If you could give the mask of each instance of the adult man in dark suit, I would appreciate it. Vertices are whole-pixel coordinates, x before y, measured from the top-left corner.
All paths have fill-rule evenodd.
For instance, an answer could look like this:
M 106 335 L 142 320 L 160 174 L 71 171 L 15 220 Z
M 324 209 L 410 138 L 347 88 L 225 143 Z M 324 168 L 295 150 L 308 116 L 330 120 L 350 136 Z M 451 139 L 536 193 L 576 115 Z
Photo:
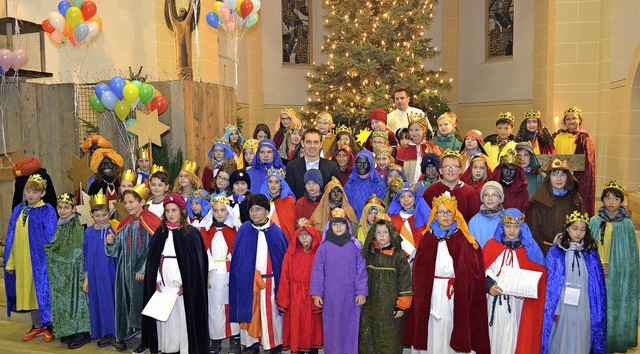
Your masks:
M 304 151 L 304 157 L 299 158 L 289 161 L 286 167 L 286 181 L 297 198 L 301 197 L 305 194 L 304 179 L 304 175 L 307 170 L 314 168 L 320 170 L 323 180 L 323 187 L 334 177 L 339 178 L 338 166 L 334 161 L 325 159 L 320 157 L 320 151 L 322 143 L 321 133 L 316 128 L 311 128 L 304 131 L 302 144 Z

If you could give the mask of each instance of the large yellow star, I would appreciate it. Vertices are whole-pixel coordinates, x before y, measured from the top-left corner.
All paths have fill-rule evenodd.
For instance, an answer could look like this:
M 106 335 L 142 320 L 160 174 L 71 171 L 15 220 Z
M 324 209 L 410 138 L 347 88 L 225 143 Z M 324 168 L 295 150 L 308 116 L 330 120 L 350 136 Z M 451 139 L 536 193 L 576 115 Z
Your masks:
M 90 164 L 88 163 L 89 155 L 87 154 L 81 158 L 78 157 L 74 154 L 72 154 L 71 158 L 71 167 L 67 171 L 67 175 L 72 181 L 74 189 L 82 187 L 83 189 L 88 190 L 87 182 L 94 174 L 88 166 Z
M 136 110 L 136 120 L 127 130 L 138 137 L 138 143 L 140 146 L 148 144 L 150 142 L 158 146 L 161 146 L 161 135 L 170 130 L 170 127 L 159 121 L 157 109 L 147 114 L 146 114 L 139 110 Z
M 79 220 L 81 224 L 89 226 L 93 225 L 94 221 L 91 215 L 90 196 L 82 190 L 81 193 L 81 202 L 76 206 L 76 210 L 79 215 Z

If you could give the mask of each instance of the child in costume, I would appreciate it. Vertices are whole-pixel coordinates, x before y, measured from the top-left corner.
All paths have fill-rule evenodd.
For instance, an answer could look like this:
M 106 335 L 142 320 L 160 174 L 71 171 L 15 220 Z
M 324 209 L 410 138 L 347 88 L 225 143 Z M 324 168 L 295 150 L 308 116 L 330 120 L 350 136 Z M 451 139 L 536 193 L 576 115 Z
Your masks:
M 52 180 L 46 169 L 42 167 L 41 163 L 37 158 L 31 157 L 20 158 L 11 168 L 15 180 L 12 207 L 13 208 L 24 202 L 25 198 L 24 193 L 24 188 L 30 176 L 34 174 L 40 175 L 47 183 L 46 192 L 42 200 L 55 208 L 57 196 Z M 82 188 L 88 189 L 89 184 L 84 184 Z M 92 176 L 91 181 L 96 176 Z
M 317 251 L 312 270 L 310 292 L 316 307 L 322 308 L 323 314 L 324 349 L 326 354 L 343 353 L 353 354 L 358 352 L 358 335 L 361 307 L 365 302 L 368 294 L 366 262 L 362 255 L 362 246 L 354 237 L 350 222 L 347 220 L 345 211 L 339 207 L 331 212 L 332 217 L 324 229 L 324 239 Z
M 607 352 L 626 352 L 627 348 L 636 347 L 638 339 L 638 321 L 639 273 L 638 246 L 634 226 L 627 209 L 623 206 L 625 190 L 621 183 L 616 181 L 609 181 L 603 188 L 601 199 L 604 205 L 600 209 L 598 215 L 591 218 L 589 227 L 598 245 L 598 252 L 604 268 L 604 273 L 607 278 Z
M 224 129 L 223 137 L 229 144 L 231 148 L 234 153 L 234 159 L 237 164 L 239 162 L 242 154 L 244 139 L 241 133 L 235 125 L 229 124 Z
M 422 158 L 420 169 L 421 167 L 421 175 L 416 185 L 418 195 L 423 196 L 427 188 L 436 183 L 440 181 L 440 156 L 434 153 L 427 153 Z
M 275 125 L 275 132 L 273 136 L 273 140 L 275 144 L 277 149 L 281 151 L 281 156 L 287 156 L 286 151 L 280 150 L 283 144 L 286 146 L 286 138 L 287 134 L 294 128 L 300 128 L 301 126 L 300 120 L 297 117 L 294 110 L 286 107 L 281 110 L 277 121 Z
M 320 152 L 320 157 L 329 156 L 330 148 L 333 143 L 335 139 L 335 134 L 331 132 L 334 127 L 333 118 L 329 112 L 323 111 L 318 114 L 315 121 L 315 127 L 321 134 L 322 142 L 322 146 Z
M 250 192 L 256 194 L 260 192 L 263 181 L 267 178 L 267 170 L 272 168 L 285 170 L 285 167 L 273 141 L 268 139 L 265 139 L 260 142 L 258 146 L 258 151 L 252 162 L 252 168 L 246 172 L 249 176 L 251 181 Z
M 185 199 L 177 193 L 169 193 L 164 200 L 165 213 L 160 224 L 149 243 L 145 269 L 144 290 L 144 303 L 147 304 L 155 292 L 168 292 L 177 293 L 177 297 L 167 321 L 156 321 L 153 317 L 143 316 L 142 337 L 142 347 L 149 348 L 152 353 L 173 353 L 177 352 L 184 353 L 206 354 L 210 353 L 207 312 L 202 310 L 207 307 L 207 288 L 208 260 L 202 237 L 196 228 L 189 225 Z
M 385 203 L 379 198 L 374 194 L 372 194 L 367 201 L 360 219 L 358 225 L 356 232 L 356 237 L 363 245 L 365 241 L 370 228 L 374 224 L 376 215 L 381 212 L 383 213 L 386 212 Z
M 481 247 L 484 247 L 487 241 L 494 237 L 495 233 L 499 226 L 501 215 L 504 210 L 503 204 L 504 200 L 504 194 L 502 186 L 498 182 L 492 181 L 487 181 L 480 192 L 482 204 L 478 213 L 472 217 L 468 224 L 470 233 L 474 236 Z
M 549 251 L 546 258 L 548 273 L 545 303 L 541 353 L 585 353 L 600 354 L 606 352 L 607 306 L 607 298 L 604 271 L 597 250 L 597 245 L 588 227 L 589 219 L 587 214 L 576 210 L 567 214 L 564 231 L 556 236 L 553 247 Z
M 149 248 L 148 247 L 151 237 L 160 224 L 160 218 L 143 207 L 150 196 L 150 190 L 144 185 L 137 185 L 133 189 L 124 192 L 124 202 L 129 214 L 119 225 L 115 234 L 107 234 L 107 244 L 105 249 L 106 255 L 117 259 L 115 298 L 116 298 L 116 342 L 112 345 L 119 351 L 124 351 L 127 347 L 125 341 L 137 334 L 142 328 L 143 291 L 144 289 L 145 265 Z M 140 353 L 147 348 L 142 344 L 134 351 Z
M 482 134 L 479 130 L 474 129 L 468 131 L 465 135 L 462 146 L 460 147 L 460 151 L 463 161 L 463 165 L 466 170 L 470 165 L 470 159 L 475 156 L 481 154 L 487 155 L 486 151 L 484 148 L 484 142 Z M 492 169 L 496 166 L 488 162 L 488 166 Z
M 55 210 L 51 205 L 44 203 L 42 199 L 46 193 L 47 183 L 45 179 L 36 173 L 28 178 L 24 188 L 25 201 L 14 208 L 9 221 L 4 253 L 4 274 L 7 305 L 7 316 L 16 311 L 31 311 L 32 328 L 21 340 L 28 341 L 43 333 L 45 342 L 54 341 L 54 335 L 51 320 L 51 297 L 44 245 L 50 242 L 55 232 L 57 219 Z
M 151 156 L 149 148 L 145 147 L 142 147 L 137 150 L 137 158 L 136 163 L 137 167 L 136 172 L 136 180 L 134 181 L 135 185 L 144 183 L 148 185 L 152 165 Z
M 89 162 L 91 161 L 93 154 L 97 149 L 102 148 L 113 149 L 112 143 L 102 136 L 98 134 L 94 134 L 85 139 L 81 145 L 81 149 L 84 155 L 88 155 Z M 88 188 L 95 180 L 98 176 L 95 174 L 89 178 L 85 188 L 89 189 Z M 49 191 L 46 192 L 49 194 Z
M 381 108 L 377 108 L 370 111 L 369 116 L 370 126 L 373 132 L 384 132 L 387 136 L 388 144 L 391 148 L 395 148 L 397 145 L 397 141 L 395 135 L 393 131 L 387 127 L 387 114 L 385 110 Z M 371 151 L 377 147 L 373 142 L 373 134 L 371 134 L 365 143 L 363 147 L 368 150 Z
M 397 148 L 399 149 L 399 148 L 408 146 L 408 145 L 411 140 L 409 133 L 409 129 L 407 128 L 399 128 L 395 133 L 398 144 Z
M 163 203 L 164 197 L 168 194 L 170 187 L 169 177 L 162 166 L 153 165 L 151 175 L 149 181 L 149 186 L 151 193 L 151 197 L 147 203 L 147 209 L 160 218 L 164 212 Z
M 371 148 L 372 149 L 367 151 L 372 151 L 377 148 L 384 147 L 391 147 L 390 142 L 389 133 L 385 131 L 378 130 L 374 130 L 369 136 Z
M 358 218 L 359 218 L 365 205 L 367 200 L 371 194 L 376 194 L 378 198 L 384 198 L 386 193 L 386 185 L 382 178 L 375 170 L 372 153 L 367 150 L 362 150 L 356 157 L 356 166 L 345 186 L 345 192 Z
M 344 145 L 340 144 L 337 149 L 332 156 L 331 159 L 337 163 L 338 167 L 339 175 L 339 179 L 342 185 L 344 186 L 348 180 L 355 165 L 355 157 L 352 149 L 348 145 Z
M 213 144 L 208 154 L 208 165 L 203 169 L 202 182 L 203 187 L 207 192 L 211 192 L 215 186 L 215 177 L 220 169 L 224 168 L 226 166 L 235 167 L 235 163 L 234 154 L 228 142 L 223 138 L 217 138 L 213 140 Z
M 517 156 L 515 149 L 510 149 L 505 152 L 504 149 L 500 161 L 500 165 L 498 165 L 490 176 L 491 180 L 498 182 L 502 185 L 504 194 L 504 208 L 516 208 L 526 215 L 529 211 L 529 195 L 527 178 L 521 165 L 521 161 Z
M 323 343 L 322 320 L 322 313 L 313 305 L 313 299 L 309 296 L 311 276 L 315 256 L 322 239 L 320 232 L 314 228 L 309 220 L 303 218 L 298 221 L 294 240 L 290 242 L 283 260 L 280 284 L 277 299 L 278 309 L 284 313 L 283 338 L 283 350 L 289 350 L 293 353 L 308 353 L 317 354 Z
M 392 155 L 393 151 L 392 147 L 382 147 L 374 149 L 375 161 L 375 170 L 381 177 L 384 181 L 386 179 L 386 175 L 389 170 L 389 166 L 395 162 L 395 161 Z
M 443 149 L 427 140 L 425 135 L 428 129 L 428 121 L 424 115 L 417 115 L 409 114 L 409 132 L 411 140 L 407 147 L 399 148 L 396 154 L 396 163 L 402 166 L 408 181 L 414 183 L 418 181 L 422 170 L 421 167 L 422 158 L 425 154 L 434 153 L 439 156 L 443 154 Z
M 208 229 L 212 222 L 211 206 L 209 201 L 210 195 L 205 189 L 198 189 L 192 193 L 192 194 L 186 201 L 186 206 L 188 217 L 188 223 L 197 228 L 202 232 L 202 228 L 206 228 L 205 233 Z M 205 234 L 201 235 L 206 239 Z
M 118 196 L 118 192 L 120 183 L 119 178 L 124 165 L 124 159 L 115 150 L 108 148 L 99 148 L 91 155 L 90 168 L 96 175 L 96 177 L 89 187 L 88 192 L 89 196 L 97 194 L 100 192 L 107 196 L 108 200 L 116 200 Z
M 512 134 L 514 122 L 514 116 L 509 112 L 499 113 L 496 123 L 496 134 L 490 135 L 484 139 L 485 143 L 484 148 L 493 166 L 497 166 L 500 162 L 502 156 L 508 149 L 515 149 L 516 143 Z
M 298 220 L 302 218 L 309 219 L 320 203 L 320 200 L 323 194 L 322 185 L 323 184 L 321 172 L 316 169 L 310 169 L 305 172 L 304 177 L 305 194 L 296 201 L 294 219 Z
M 391 221 L 401 237 L 401 248 L 409 264 L 413 263 L 415 257 L 416 249 L 419 245 L 422 239 L 427 226 L 427 223 L 431 209 L 424 200 L 416 192 L 415 186 L 406 181 L 398 192 L 388 208 L 388 212 Z
M 504 211 L 500 218 L 500 223 L 494 237 L 489 240 L 483 248 L 483 254 L 486 279 L 486 287 L 489 318 L 489 331 L 492 353 L 539 353 L 541 344 L 543 313 L 545 301 L 546 270 L 544 257 L 538 245 L 532 237 L 530 230 L 524 219 L 524 215 L 516 209 L 511 208 Z M 497 282 L 502 270 L 506 268 L 523 269 L 543 273 L 538 283 L 537 298 L 522 298 L 510 295 L 504 295 L 503 290 Z
M 215 183 L 212 182 L 213 188 L 210 194 L 212 198 L 218 196 L 230 196 L 233 192 L 232 186 L 229 181 L 231 174 L 237 169 L 227 166 L 218 170 L 218 171 L 214 178 Z
M 352 134 L 352 129 L 344 125 L 339 125 L 336 129 L 336 137 L 330 148 L 328 158 L 333 159 L 339 147 L 343 146 L 347 146 L 353 154 L 357 154 L 360 150 L 360 148 L 356 140 Z
M 294 241 L 295 225 L 294 221 L 296 201 L 295 196 L 288 185 L 284 178 L 285 172 L 283 169 L 277 169 L 271 168 L 267 170 L 267 177 L 263 182 L 260 191 L 260 193 L 268 197 L 271 205 L 269 217 L 270 222 L 279 226 L 287 237 L 290 243 Z
M 299 158 L 304 156 L 304 150 L 301 143 L 302 142 L 303 132 L 302 127 L 294 127 L 289 131 L 288 131 L 285 137 L 286 141 L 281 147 L 279 151 L 282 157 L 286 158 L 287 161 L 294 159 Z
M 321 198 L 318 206 L 311 216 L 310 220 L 313 222 L 315 228 L 322 231 L 331 218 L 332 211 L 336 208 L 340 208 L 345 211 L 347 220 L 354 225 L 356 225 L 358 221 L 354 210 L 350 204 L 348 198 L 345 193 L 345 190 L 340 183 L 334 176 L 325 187 L 324 192 Z
M 242 148 L 242 152 L 238 161 L 237 166 L 237 170 L 248 170 L 252 167 L 251 165 L 254 158 L 257 152 L 258 145 L 259 143 L 257 139 L 248 139 L 243 143 Z
M 521 142 L 516 145 L 517 158 L 519 158 L 527 180 L 527 185 L 529 193 L 530 200 L 539 188 L 547 175 L 541 170 L 541 164 L 536 154 L 534 153 L 533 148 L 529 142 Z
M 432 140 L 433 143 L 438 146 L 444 150 L 450 149 L 451 150 L 460 150 L 462 146 L 462 142 L 456 138 L 457 116 L 452 112 L 445 112 L 437 118 L 438 130 Z
M 117 263 L 115 258 L 106 256 L 105 252 L 106 238 L 107 234 L 115 232 L 119 222 L 109 220 L 109 208 L 106 196 L 100 193 L 90 198 L 91 214 L 95 224 L 84 230 L 84 240 L 82 246 L 84 258 L 84 275 L 83 290 L 87 293 L 88 297 L 89 314 L 92 338 L 100 338 L 97 343 L 98 347 L 103 348 L 111 345 L 115 334 L 115 279 Z
M 193 191 L 203 188 L 201 180 L 197 177 L 198 167 L 195 161 L 185 160 L 182 165 L 179 173 L 174 183 L 173 192 L 181 195 L 185 198 L 188 198 Z
M 369 296 L 362 309 L 359 336 L 359 353 L 391 353 L 401 354 L 404 347 L 401 340 L 404 323 L 404 313 L 411 305 L 413 295 L 411 275 L 411 270 L 401 249 L 402 239 L 390 221 L 387 215 L 380 212 L 376 217 L 375 224 L 369 229 L 367 237 L 363 247 L 363 255 L 367 265 Z
M 279 312 L 275 302 L 278 292 L 283 259 L 288 245 L 287 239 L 279 226 L 269 223 L 268 215 L 270 206 L 268 198 L 260 193 L 249 198 L 248 205 L 250 221 L 243 223 L 236 236 L 231 263 L 229 278 L 229 314 L 230 321 L 240 323 L 241 333 L 241 341 L 246 347 L 244 353 L 258 353 L 261 345 L 272 354 L 282 353 L 282 316 Z
M 82 286 L 84 278 L 83 263 L 83 243 L 84 233 L 76 212 L 77 203 L 75 197 L 68 193 L 63 193 L 58 198 L 56 208 L 59 216 L 57 228 L 51 241 L 44 246 L 47 257 L 47 268 L 49 275 L 49 284 L 51 295 L 52 321 L 55 329 L 55 335 L 70 349 L 80 348 L 91 340 L 90 333 L 90 323 L 87 296 L 82 290 Z
M 482 252 L 474 237 L 469 233 L 466 223 L 457 208 L 457 200 L 447 192 L 433 200 L 433 204 L 428 224 L 428 229 L 418 247 L 413 265 L 413 274 L 414 300 L 412 308 L 408 312 L 403 337 L 403 343 L 411 345 L 413 353 L 434 353 L 475 352 L 479 354 L 486 354 L 490 352 L 486 304 L 484 270 Z
M 211 208 L 213 217 L 210 231 L 202 234 L 209 259 L 209 286 L 208 293 L 209 335 L 211 339 L 211 351 L 215 354 L 220 353 L 223 339 L 230 338 L 230 347 L 231 353 L 240 353 L 239 324 L 230 322 L 229 317 L 229 304 L 228 299 L 230 262 L 237 230 L 240 224 L 231 214 L 231 209 L 228 197 L 214 197 L 211 201 Z M 212 237 L 204 236 L 211 234 Z
M 118 201 L 122 201 L 122 198 L 124 191 L 132 189 L 136 185 L 136 181 L 137 177 L 136 172 L 129 169 L 123 171 L 120 180 L 120 185 L 118 189 Z
M 484 185 L 489 179 L 489 177 L 492 173 L 489 160 L 487 155 L 482 154 L 478 154 L 468 159 L 469 165 L 464 172 L 460 178 L 460 180 L 466 183 L 471 186 L 479 193 Z
M 531 146 L 534 154 L 556 154 L 556 152 L 552 136 L 544 125 L 541 119 L 541 114 L 539 110 L 537 111 L 530 110 L 524 113 L 524 119 L 521 123 L 515 138 L 515 142 L 528 142 Z
M 241 170 L 237 170 L 232 173 L 230 177 L 230 183 L 233 187 L 233 193 L 230 197 L 231 206 L 233 211 L 232 215 L 239 223 L 243 223 L 249 220 L 249 215 L 247 203 L 248 201 L 254 194 L 249 191 L 251 184 L 250 176 L 245 172 Z
M 264 123 L 260 123 L 256 125 L 256 126 L 253 133 L 253 139 L 255 139 L 259 142 L 266 139 L 271 139 L 271 135 L 269 127 L 265 124 Z

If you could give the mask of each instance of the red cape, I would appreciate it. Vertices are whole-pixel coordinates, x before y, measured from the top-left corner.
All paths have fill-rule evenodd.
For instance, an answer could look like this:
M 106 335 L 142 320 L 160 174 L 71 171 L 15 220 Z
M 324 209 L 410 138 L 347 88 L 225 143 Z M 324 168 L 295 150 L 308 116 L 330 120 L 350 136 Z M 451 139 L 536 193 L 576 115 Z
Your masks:
M 511 208 L 515 208 L 524 213 L 526 219 L 529 214 L 529 210 L 530 200 L 528 190 L 528 182 L 524 170 L 519 166 L 517 166 L 515 178 L 511 185 L 507 186 L 501 182 L 502 178 L 502 169 L 503 165 L 499 165 L 490 176 L 490 180 L 500 183 L 503 188 L 504 196 L 503 208 L 506 209 Z
M 542 272 L 542 276 L 538 284 L 538 299 L 525 298 L 523 304 L 517 340 L 516 354 L 539 353 L 541 349 L 542 335 L 542 329 L 545 299 L 546 289 L 546 279 L 547 277 L 546 268 L 532 261 L 528 258 L 524 247 L 519 247 L 516 252 L 520 269 Z M 492 238 L 485 245 L 483 249 L 484 263 L 485 271 L 506 248 L 502 243 Z
M 423 197 L 430 207 L 432 207 L 432 202 L 433 198 L 442 195 L 445 191 L 449 191 L 452 196 L 456 197 L 458 210 L 461 212 L 467 224 L 473 216 L 479 212 L 481 205 L 480 195 L 475 190 L 474 188 L 467 184 L 463 183 L 457 186 L 452 190 L 442 182 L 437 182 L 428 187 L 423 194 Z
M 296 202 L 295 198 L 292 196 L 288 196 L 284 198 L 279 198 L 274 201 L 274 203 L 277 215 L 278 215 L 279 225 L 290 243 L 291 243 L 295 233 L 295 224 L 298 220 L 295 220 Z
M 158 216 L 146 209 L 144 209 L 139 216 L 141 223 L 140 223 L 143 227 L 150 235 L 154 234 L 156 229 L 160 226 L 161 220 Z M 122 221 L 117 228 L 116 233 L 120 232 L 124 227 L 137 218 L 130 214 L 129 213 Z
M 295 210 L 294 223 L 301 218 L 305 218 L 311 220 L 311 216 L 319 205 L 320 198 L 314 202 L 313 202 L 305 196 L 298 199 L 295 206 Z

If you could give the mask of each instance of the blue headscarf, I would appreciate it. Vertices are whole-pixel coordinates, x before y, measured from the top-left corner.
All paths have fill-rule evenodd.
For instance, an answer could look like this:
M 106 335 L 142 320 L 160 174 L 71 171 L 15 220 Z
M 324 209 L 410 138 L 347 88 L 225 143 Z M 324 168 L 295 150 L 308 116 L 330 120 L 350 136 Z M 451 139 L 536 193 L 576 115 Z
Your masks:
M 269 139 L 263 139 L 258 145 L 255 156 L 252 162 L 252 167 L 262 171 L 265 171 L 270 168 L 282 169 L 286 169 L 278 152 L 274 141 Z M 260 149 L 265 146 L 273 150 L 274 156 L 273 162 L 267 163 L 262 163 L 259 158 L 259 153 Z
M 190 218 L 194 219 L 194 213 L 192 209 L 191 202 L 193 200 L 199 201 L 202 207 L 201 216 L 204 217 L 209 213 L 211 209 L 211 205 L 209 200 L 210 196 L 206 190 L 202 189 L 195 190 L 188 199 L 187 197 L 186 206 L 187 212 Z
M 397 175 L 401 177 L 404 182 L 407 182 L 407 179 L 403 171 L 399 169 L 395 168 L 389 168 L 386 175 L 384 179 L 384 181 L 388 186 L 388 181 L 392 172 L 397 173 Z
M 229 124 L 225 127 L 223 135 L 224 139 L 228 142 L 230 142 L 230 136 L 233 131 L 237 131 L 239 138 L 238 142 L 241 147 L 244 142 L 244 139 L 239 129 L 234 125 Z
M 208 158 L 211 159 L 213 155 L 214 148 L 217 146 L 223 147 L 225 151 L 225 160 L 226 160 L 234 156 L 234 154 L 228 142 L 228 140 L 219 139 L 215 139 L 213 144 L 208 153 Z
M 381 175 L 375 170 L 375 166 L 373 162 L 373 155 L 370 151 L 362 150 L 357 155 L 356 160 L 362 156 L 366 157 L 370 165 L 369 175 L 365 178 L 360 177 L 357 172 L 357 168 L 353 169 L 348 180 L 344 186 L 345 193 L 350 203 L 353 208 L 358 219 L 361 218 L 362 211 L 367 201 L 371 194 L 376 194 L 377 198 L 384 199 L 388 187 L 382 179 Z
M 522 244 L 529 259 L 542 266 L 546 266 L 544 256 L 539 246 L 533 238 L 530 228 L 525 222 L 520 225 L 520 232 L 519 239 Z M 494 238 L 498 241 L 502 243 L 505 237 L 504 232 L 504 226 L 502 219 L 510 214 L 514 218 L 520 218 L 523 216 L 522 212 L 515 208 L 508 208 L 501 213 L 501 220 L 494 234 Z
M 403 188 L 397 192 L 396 196 L 390 204 L 388 210 L 388 215 L 394 215 L 398 214 L 402 211 L 402 207 L 399 200 L 400 195 L 405 193 L 409 193 L 413 194 L 415 199 L 413 215 L 415 216 L 414 223 L 416 228 L 419 228 L 423 226 L 428 222 L 431 211 L 431 209 L 422 197 L 423 196 L 419 196 L 413 186 L 409 182 L 405 182 Z
M 284 178 L 284 170 L 276 169 L 271 173 L 267 173 L 267 178 L 264 179 L 260 189 L 260 193 L 270 198 L 270 194 L 268 186 L 268 180 L 270 176 L 275 176 L 280 180 L 282 188 L 280 194 L 280 198 L 285 198 L 290 195 L 295 199 L 295 194 L 291 190 Z

